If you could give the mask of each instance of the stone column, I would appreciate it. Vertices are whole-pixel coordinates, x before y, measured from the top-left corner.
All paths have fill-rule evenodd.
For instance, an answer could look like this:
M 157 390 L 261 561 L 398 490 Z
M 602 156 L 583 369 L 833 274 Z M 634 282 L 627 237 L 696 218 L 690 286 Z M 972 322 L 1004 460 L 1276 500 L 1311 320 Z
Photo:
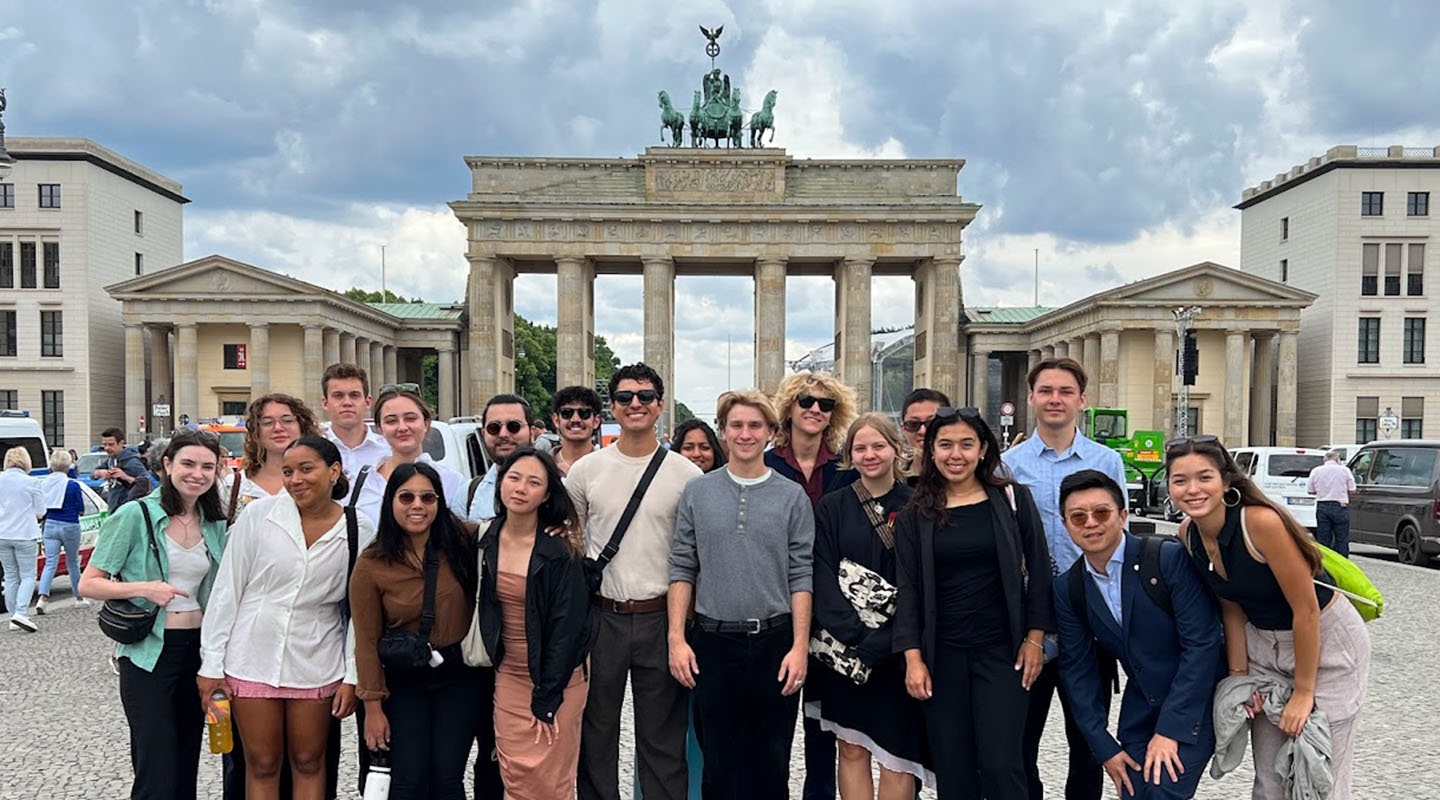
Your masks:
M 1154 369 L 1152 377 L 1154 385 L 1152 400 L 1152 429 L 1164 432 L 1167 439 L 1173 433 L 1175 425 L 1174 400 L 1176 351 L 1174 330 L 1167 326 L 1156 328 L 1154 332 Z
M 593 303 L 594 268 L 583 256 L 563 255 L 555 258 L 557 269 L 557 332 L 556 387 L 561 388 L 573 385 L 593 386 L 594 364 L 593 344 L 590 331 L 586 327 L 587 316 L 587 297 Z
M 198 379 L 197 338 L 197 327 L 195 323 L 184 322 L 176 324 L 176 378 L 177 388 L 176 407 L 171 410 L 178 424 L 180 415 L 187 415 L 192 421 L 200 417 Z
M 1100 365 L 1098 378 L 1099 382 L 1098 398 L 1100 408 L 1118 408 L 1120 404 L 1119 394 L 1120 366 L 1119 358 L 1120 342 L 1120 333 L 1118 328 L 1104 330 L 1100 337 Z
M 971 401 L 978 410 L 983 418 L 990 422 L 988 402 L 989 391 L 988 384 L 989 363 L 990 351 L 976 348 L 973 353 L 973 364 L 971 384 Z
M 960 318 L 962 307 L 960 273 L 961 257 L 944 257 L 921 262 L 913 275 L 916 286 L 915 307 L 915 335 L 914 386 L 933 388 L 957 399 L 963 396 L 963 355 L 960 348 Z
M 438 416 L 442 421 L 456 416 L 455 377 L 454 347 L 452 343 L 438 347 Z
M 172 358 L 170 340 L 170 328 L 163 326 L 154 326 L 150 328 L 151 334 L 151 381 L 152 403 L 172 404 L 171 415 L 167 420 L 166 430 L 174 430 L 174 405 L 175 399 L 172 378 Z M 158 431 L 156 420 L 150 420 L 147 430 Z
M 398 354 L 396 345 L 385 345 L 383 349 L 384 373 L 383 383 L 398 383 Z
M 1041 348 L 1041 361 L 1051 360 L 1057 357 L 1055 345 L 1046 345 Z
M 754 271 L 754 320 L 755 330 L 754 353 L 754 379 L 756 387 L 767 394 L 774 394 L 785 374 L 787 261 L 783 258 L 761 257 L 756 260 Z
M 1245 400 L 1244 383 L 1246 367 L 1246 356 L 1248 348 L 1248 336 L 1244 331 L 1232 330 L 1226 333 L 1226 365 L 1224 395 L 1224 425 L 1223 442 L 1227 448 L 1241 447 L 1249 443 L 1246 437 Z
M 1070 342 L 1066 340 L 1056 342 L 1053 346 L 1054 357 L 1059 358 L 1066 358 L 1071 357 L 1070 350 Z
M 323 360 L 326 366 L 341 362 L 340 353 L 340 342 L 339 331 L 333 328 L 325 327 L 323 330 Z
M 1294 331 L 1281 331 L 1279 337 L 1276 389 L 1275 436 L 1276 446 L 1287 447 L 1296 447 L 1297 366 L 1297 355 L 1298 333 Z
M 673 260 L 667 256 L 642 256 L 643 279 L 644 337 L 643 355 L 644 361 L 659 373 L 665 384 L 665 407 L 658 425 L 662 434 L 673 429 L 674 395 L 674 372 L 673 368 L 674 348 L 674 296 L 675 268 Z
M 356 338 L 354 334 L 343 331 L 339 333 L 339 345 L 340 349 L 339 356 L 340 361 L 353 364 L 357 363 L 357 355 Z
M 251 400 L 256 399 L 270 392 L 269 354 L 269 324 L 252 322 L 249 326 L 249 346 L 247 350 L 247 368 L 250 378 Z
M 137 431 L 142 417 L 146 420 L 147 426 L 151 425 L 146 406 L 146 382 L 144 328 L 140 323 L 124 323 L 125 365 L 125 392 L 124 403 L 126 418 L 122 429 L 128 432 Z
M 1249 443 L 1254 446 L 1270 446 L 1272 441 L 1272 403 L 1274 388 L 1275 355 L 1275 334 L 1268 332 L 1251 334 L 1254 341 L 1254 358 L 1251 375 L 1249 430 Z
M 471 366 L 471 396 L 474 403 L 482 404 L 495 394 L 514 391 L 514 355 L 513 268 L 504 260 L 488 255 L 469 256 L 468 306 L 470 317 L 469 337 Z
M 366 337 L 357 336 L 355 338 L 355 347 L 356 353 L 354 361 L 359 368 L 365 371 L 368 378 L 372 384 L 376 383 L 376 375 L 370 363 L 370 340 Z
M 323 397 L 322 378 L 326 365 L 324 361 L 324 327 L 318 324 L 304 324 L 303 329 L 303 388 L 300 394 L 316 414 L 321 414 L 321 401 Z
M 1081 362 L 1087 376 L 1087 392 L 1094 391 L 1098 396 L 1098 385 L 1100 373 L 1101 349 L 1101 343 L 1099 334 L 1091 334 L 1083 337 L 1082 353 Z
M 835 306 L 836 322 L 836 370 L 838 378 L 853 388 L 857 396 L 857 408 L 862 413 L 871 408 L 872 372 L 870 353 L 871 290 L 873 258 L 845 258 L 836 266 L 833 273 L 836 292 Z
M 385 361 L 384 357 L 385 347 L 382 342 L 372 340 L 370 344 L 369 360 L 371 381 L 383 384 L 388 381 L 384 378 Z
M 1034 369 L 1039 363 L 1042 357 L 1042 350 L 1038 349 L 1031 349 L 1027 351 L 1027 357 L 1025 377 L 1028 377 L 1029 371 Z

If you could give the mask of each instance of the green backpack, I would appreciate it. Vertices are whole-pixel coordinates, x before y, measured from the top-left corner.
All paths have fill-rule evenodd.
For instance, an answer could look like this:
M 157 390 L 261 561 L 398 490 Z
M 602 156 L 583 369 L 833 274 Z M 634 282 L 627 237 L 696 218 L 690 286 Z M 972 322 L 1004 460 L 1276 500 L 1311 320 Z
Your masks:
M 1329 548 L 1316 543 L 1322 557 L 1322 567 L 1334 582 L 1329 584 L 1314 578 L 1316 583 L 1328 586 L 1348 598 L 1355 607 L 1364 621 L 1369 622 L 1381 617 L 1384 607 L 1384 598 L 1381 592 L 1363 571 L 1354 562 Z

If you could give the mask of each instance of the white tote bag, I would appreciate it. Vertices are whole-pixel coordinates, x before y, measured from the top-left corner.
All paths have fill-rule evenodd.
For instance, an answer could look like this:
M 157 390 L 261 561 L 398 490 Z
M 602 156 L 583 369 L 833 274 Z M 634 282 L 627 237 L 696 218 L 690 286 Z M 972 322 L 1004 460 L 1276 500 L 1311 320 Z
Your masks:
M 463 660 L 466 665 L 474 667 L 493 667 L 491 655 L 487 652 L 483 639 L 481 628 L 481 621 L 484 571 L 484 551 L 480 548 L 478 556 L 476 602 L 469 630 L 461 643 L 461 651 Z

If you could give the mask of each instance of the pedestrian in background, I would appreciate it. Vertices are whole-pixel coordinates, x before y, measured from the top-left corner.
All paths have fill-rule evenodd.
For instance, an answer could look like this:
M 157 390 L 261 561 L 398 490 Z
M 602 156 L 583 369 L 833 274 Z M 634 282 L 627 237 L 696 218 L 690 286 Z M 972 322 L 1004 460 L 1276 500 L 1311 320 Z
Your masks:
M 51 480 L 57 480 L 63 487 L 60 492 L 61 502 L 56 506 L 47 509 L 43 529 L 44 547 L 46 562 L 39 584 L 35 613 L 40 616 L 46 613 L 53 581 L 57 571 L 62 549 L 65 555 L 72 593 L 77 605 L 90 605 L 79 593 L 79 580 L 82 568 L 80 554 L 81 534 L 79 520 L 84 510 L 83 494 L 78 481 L 66 476 L 74 463 L 70 454 L 64 450 L 56 449 L 50 457 Z
M 121 504 L 149 494 L 152 488 L 148 478 L 150 473 L 137 449 L 127 444 L 124 431 L 117 427 L 111 427 L 103 430 L 101 436 L 102 448 L 110 458 L 109 466 L 95 471 L 91 477 L 107 480 L 105 496 L 109 512 L 113 514 Z
M 1345 557 L 1349 558 L 1349 514 L 1348 505 L 1350 497 L 1357 489 L 1353 474 L 1350 469 L 1341 463 L 1339 451 L 1329 451 L 1325 456 L 1323 463 L 1312 470 L 1308 476 L 1307 489 L 1309 494 L 1316 496 L 1317 526 L 1315 534 L 1316 541 Z
M 46 510 L 40 483 L 29 475 L 32 465 L 31 457 L 24 447 L 17 446 L 5 451 L 4 470 L 0 475 L 0 567 L 3 571 L 3 588 L 6 607 L 12 612 L 9 629 L 35 633 L 39 628 L 30 620 L 28 612 L 34 590 L 39 544 L 41 537 L 40 521 Z
M 286 448 L 301 437 L 321 434 L 315 414 L 301 399 L 286 394 L 271 393 L 254 400 L 247 406 L 242 461 L 240 468 L 222 476 L 218 484 L 222 506 L 229 520 L 233 521 L 248 503 L 257 499 L 276 496 L 284 491 L 283 459 Z
M 210 433 L 183 431 L 172 437 L 163 457 L 164 475 L 159 492 L 125 505 L 105 521 L 95 549 L 81 579 L 81 593 L 95 600 L 129 600 L 158 612 L 148 636 L 136 645 L 118 645 L 120 696 L 130 730 L 131 763 L 134 774 L 131 798 L 196 799 L 200 736 L 205 717 L 195 683 L 200 664 L 200 627 L 225 544 L 225 525 L 215 481 L 220 455 L 219 439 Z
M 907 446 L 904 458 L 904 467 L 907 477 L 907 483 L 913 487 L 918 478 L 919 455 L 923 448 L 927 427 L 939 408 L 951 406 L 951 402 L 945 393 L 929 388 L 919 387 L 911 391 L 903 400 L 901 412 L 901 425 L 907 439 Z

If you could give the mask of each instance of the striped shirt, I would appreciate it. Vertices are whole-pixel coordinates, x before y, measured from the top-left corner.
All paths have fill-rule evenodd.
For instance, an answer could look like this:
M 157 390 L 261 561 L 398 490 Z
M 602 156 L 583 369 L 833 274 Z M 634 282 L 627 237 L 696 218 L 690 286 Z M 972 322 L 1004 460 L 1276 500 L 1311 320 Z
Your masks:
M 1352 472 L 1337 461 L 1326 461 L 1311 471 L 1308 478 L 1308 492 L 1316 496 L 1317 502 L 1337 502 L 1343 506 L 1348 504 L 1350 494 L 1357 489 Z

